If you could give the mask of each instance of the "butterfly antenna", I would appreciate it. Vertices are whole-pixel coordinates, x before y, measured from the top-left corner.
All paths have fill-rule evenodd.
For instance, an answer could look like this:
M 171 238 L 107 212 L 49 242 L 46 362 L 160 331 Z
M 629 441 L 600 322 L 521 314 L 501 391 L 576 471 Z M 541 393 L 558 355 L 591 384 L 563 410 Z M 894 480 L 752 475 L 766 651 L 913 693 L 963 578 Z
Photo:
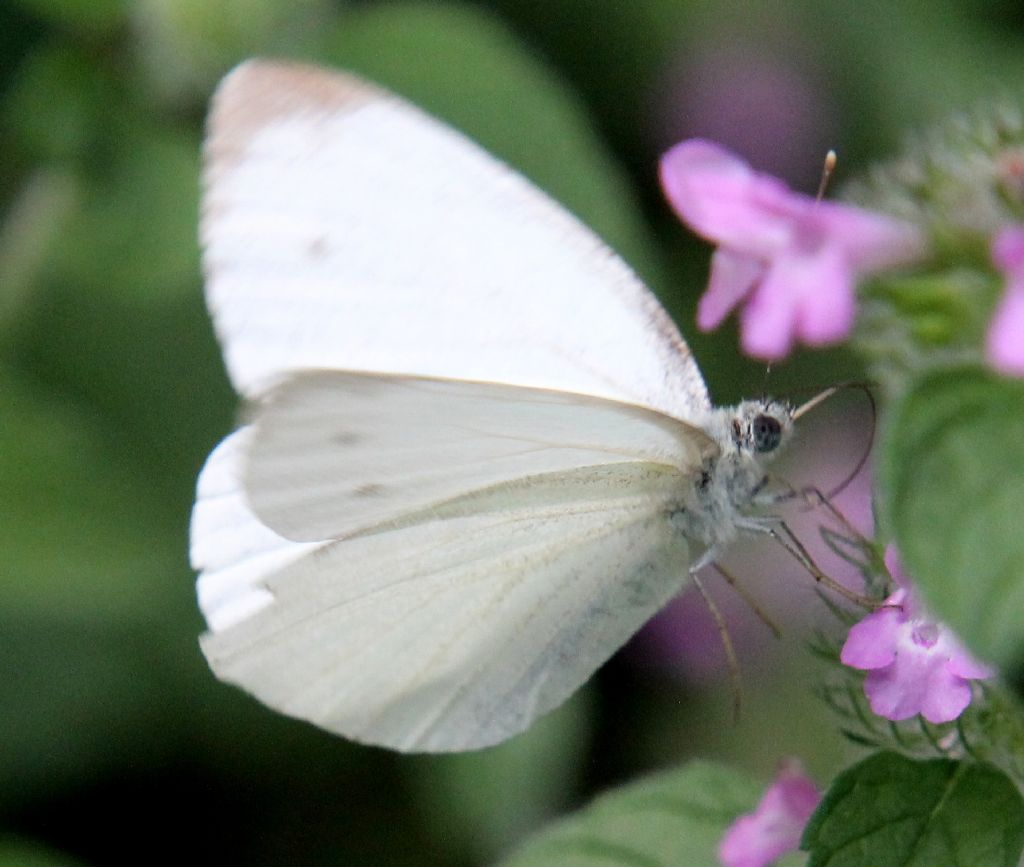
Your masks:
M 861 382 L 849 382 L 830 387 L 820 392 L 795 410 L 793 414 L 794 421 L 842 390 L 851 389 L 862 392 L 868 400 L 871 415 L 870 432 L 867 442 L 858 460 L 852 469 L 837 486 L 828 492 L 822 495 L 823 499 L 830 501 L 834 499 L 848 487 L 865 466 L 870 456 L 877 430 L 877 405 L 873 394 L 868 384 Z
M 689 574 L 704 601 L 715 622 L 726 657 L 733 700 L 733 714 L 734 724 L 739 722 L 742 704 L 742 685 L 740 670 L 733 643 L 724 618 L 720 610 L 708 593 L 702 582 L 694 571 Z
M 816 202 L 822 201 L 837 163 L 837 156 L 835 151 L 831 149 L 826 154 L 817 192 L 815 198 Z
M 767 401 L 768 397 L 768 383 L 771 371 L 771 362 L 768 362 L 765 367 L 764 377 L 762 387 L 762 392 L 761 397 L 762 401 Z

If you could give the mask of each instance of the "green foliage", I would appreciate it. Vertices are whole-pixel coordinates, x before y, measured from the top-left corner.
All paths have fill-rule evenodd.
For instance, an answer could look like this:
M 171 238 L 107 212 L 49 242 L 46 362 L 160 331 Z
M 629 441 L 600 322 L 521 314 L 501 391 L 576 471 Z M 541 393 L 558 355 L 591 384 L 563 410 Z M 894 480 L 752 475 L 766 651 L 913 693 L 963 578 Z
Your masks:
M 946 760 L 914 761 L 893 753 L 877 753 L 838 775 L 805 830 L 801 847 L 811 852 L 809 867 L 969 867 L 1015 867 L 1024 846 L 1024 800 L 1010 781 L 997 770 L 984 764 Z
M 46 269 L 50 253 L 64 232 L 77 205 L 77 185 L 73 175 L 68 171 L 43 169 L 36 172 L 25 184 L 12 204 L 0 229 L 0 284 L 5 288 L 0 297 L 0 335 L 13 328 L 23 310 L 31 306 L 34 294 L 39 285 L 39 276 Z
M 28 56 L 19 69 L 2 110 L 2 119 L 11 131 L 17 146 L 39 162 L 71 163 L 80 167 L 94 155 L 93 149 L 104 137 L 104 126 L 110 122 L 110 110 L 122 97 L 117 84 L 106 68 L 96 63 L 85 47 L 64 39 L 43 45 Z M 41 112 L 40 104 L 48 109 Z
M 0 484 L 6 502 L 0 527 L 0 546 L 6 553 L 0 585 L 0 605 L 6 616 L 57 617 L 92 623 L 156 621 L 174 590 L 165 580 L 170 569 L 182 574 L 182 555 L 162 531 L 162 512 L 112 451 L 96 418 L 38 390 L 9 374 L 0 376 Z
M 656 775 L 616 790 L 599 798 L 585 809 L 555 825 L 531 840 L 520 850 L 502 863 L 502 867 L 612 867 L 616 865 L 644 865 L 648 867 L 676 867 L 683 864 L 703 867 L 717 864 L 716 852 L 718 844 L 726 829 L 736 817 L 753 809 L 760 795 L 760 785 L 748 777 L 723 767 L 705 762 L 694 762 L 681 769 Z
M 917 582 L 929 608 L 952 628 L 980 657 L 1006 664 L 1014 661 L 1024 649 L 1024 537 L 1020 530 L 1020 517 L 1024 512 L 1024 479 L 1019 470 L 1024 464 L 1024 382 L 1006 379 L 979 368 L 969 366 L 933 371 L 919 379 L 893 407 L 882 438 L 881 485 L 884 518 L 896 536 L 906 567 Z
M 587 746 L 591 710 L 590 693 L 585 689 L 564 705 L 540 720 L 524 733 L 502 744 L 486 750 L 442 756 L 425 756 L 412 760 L 412 783 L 423 796 L 420 800 L 430 819 L 430 825 L 448 837 L 462 838 L 468 851 L 483 859 L 498 851 L 506 850 L 526 833 L 553 814 L 565 808 L 570 794 L 579 784 L 581 765 Z
M 127 298 L 160 301 L 181 293 L 194 298 L 199 262 L 195 239 L 198 204 L 199 141 L 197 135 L 147 127 L 138 122 L 132 124 L 101 175 L 90 180 L 81 194 L 81 201 L 50 264 L 53 282 L 97 293 L 123 294 Z
M 214 3 L 203 0 L 134 0 L 131 19 L 136 36 L 135 57 L 147 86 L 160 100 L 177 105 L 201 98 L 231 66 L 250 55 L 300 55 L 310 52 L 317 45 L 324 20 L 332 16 L 330 0 L 220 0 Z
M 26 841 L 12 838 L 0 839 L 0 867 L 76 867 L 80 862 L 64 855 Z
M 12 4 L 17 4 L 27 13 L 37 16 L 57 27 L 64 28 L 92 38 L 109 35 L 123 22 L 129 0 L 11 0 Z
M 53 790 L 80 785 L 83 780 L 121 766 L 127 754 L 139 765 L 159 760 L 181 734 L 181 729 L 165 711 L 165 703 L 175 691 L 177 676 L 155 628 L 131 624 L 118 628 L 93 616 L 93 623 L 59 618 L 60 611 L 43 615 L 7 609 L 0 620 L 4 640 L 0 646 L 0 666 L 7 675 L 0 684 L 0 723 L 5 733 L 4 749 L 0 752 L 0 769 L 5 785 L 0 791 L 0 812 L 14 810 L 20 798 L 29 801 Z M 80 592 L 69 596 L 64 605 L 74 600 L 90 605 Z

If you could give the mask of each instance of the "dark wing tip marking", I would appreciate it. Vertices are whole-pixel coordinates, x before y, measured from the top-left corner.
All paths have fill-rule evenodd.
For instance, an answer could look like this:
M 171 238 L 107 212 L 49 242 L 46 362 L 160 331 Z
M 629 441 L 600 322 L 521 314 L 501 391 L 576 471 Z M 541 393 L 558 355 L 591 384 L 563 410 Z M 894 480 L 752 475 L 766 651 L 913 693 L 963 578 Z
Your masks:
M 224 77 L 213 96 L 204 145 L 204 179 L 207 190 L 214 184 L 219 173 L 235 164 L 244 152 L 246 146 L 259 130 L 285 117 L 300 115 L 330 117 L 380 99 L 387 95 L 384 91 L 352 74 L 326 70 L 313 66 L 292 62 L 252 59 L 238 65 Z
M 383 91 L 354 75 L 298 63 L 255 59 L 243 62 L 224 78 L 213 97 L 211 131 L 215 135 L 240 127 L 246 129 L 263 125 L 282 115 L 304 110 L 332 113 L 352 108 L 383 96 Z

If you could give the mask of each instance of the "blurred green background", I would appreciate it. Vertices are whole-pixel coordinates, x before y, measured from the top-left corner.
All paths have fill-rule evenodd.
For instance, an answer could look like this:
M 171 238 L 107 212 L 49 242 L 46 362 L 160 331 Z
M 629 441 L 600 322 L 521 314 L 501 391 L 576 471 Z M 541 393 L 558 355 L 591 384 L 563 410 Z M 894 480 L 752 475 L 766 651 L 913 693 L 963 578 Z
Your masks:
M 468 3 L 283 0 L 2 0 L 0 12 L 0 865 L 142 863 L 463 865 L 492 861 L 533 828 L 611 785 L 700 754 L 768 775 L 781 754 L 800 753 L 823 782 L 845 758 L 838 734 L 811 697 L 803 649 L 815 596 L 806 586 L 775 609 L 794 608 L 784 640 L 772 647 L 743 610 L 733 616 L 744 659 L 746 704 L 742 721 L 734 727 L 718 642 L 703 611 L 676 610 L 613 660 L 578 697 L 518 740 L 481 754 L 409 758 L 350 744 L 270 711 L 211 677 L 196 644 L 201 627 L 187 556 L 187 530 L 195 477 L 209 449 L 231 428 L 236 408 L 203 305 L 196 240 L 199 152 L 205 106 L 215 81 L 236 62 L 255 54 L 311 59 L 364 72 L 451 121 L 549 190 L 601 233 L 649 281 L 688 336 L 718 403 L 762 390 L 765 370 L 738 357 L 734 331 L 697 335 L 690 323 L 706 273 L 708 249 L 686 237 L 661 200 L 655 176 L 658 153 L 687 134 L 718 138 L 801 189 L 813 190 L 826 148 L 840 152 L 840 180 L 898 147 L 907 131 L 988 96 L 1019 96 L 1024 79 L 1024 3 L 915 1 L 911 2 L 514 0 Z M 839 352 L 796 358 L 772 371 L 772 391 L 798 393 L 857 373 L 856 361 Z M 770 571 L 757 551 L 741 561 L 753 580 Z

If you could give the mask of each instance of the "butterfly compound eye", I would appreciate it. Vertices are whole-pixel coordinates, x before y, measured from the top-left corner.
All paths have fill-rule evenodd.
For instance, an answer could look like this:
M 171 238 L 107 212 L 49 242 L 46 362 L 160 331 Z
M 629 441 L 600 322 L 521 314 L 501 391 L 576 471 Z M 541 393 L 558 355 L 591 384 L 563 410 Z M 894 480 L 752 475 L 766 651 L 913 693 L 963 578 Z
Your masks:
M 781 425 L 774 417 L 766 415 L 758 415 L 753 419 L 752 429 L 754 444 L 757 451 L 762 453 L 774 451 L 781 443 Z

